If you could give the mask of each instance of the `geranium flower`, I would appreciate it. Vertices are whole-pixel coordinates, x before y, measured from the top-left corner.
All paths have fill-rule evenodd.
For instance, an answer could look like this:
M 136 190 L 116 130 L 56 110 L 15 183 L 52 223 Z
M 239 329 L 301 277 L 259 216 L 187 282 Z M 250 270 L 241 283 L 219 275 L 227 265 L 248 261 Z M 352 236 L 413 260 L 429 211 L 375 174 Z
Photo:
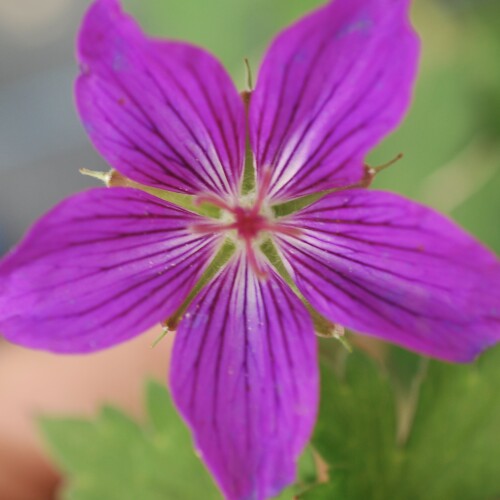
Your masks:
M 500 266 L 495 256 L 445 217 L 394 194 L 366 190 L 376 170 L 364 167 L 364 155 L 401 120 L 409 102 L 417 63 L 418 41 L 407 20 L 408 0 L 336 0 L 310 14 L 277 36 L 265 56 L 254 92 L 239 95 L 221 65 L 208 53 L 191 45 L 146 38 L 132 19 L 122 13 L 117 0 L 97 0 L 90 8 L 81 29 L 78 51 L 82 72 L 76 84 L 77 106 L 92 143 L 116 170 L 107 176 L 110 185 L 135 186 L 92 189 L 67 199 L 38 221 L 21 244 L 0 263 L 0 330 L 11 341 L 28 347 L 66 353 L 85 353 L 116 345 L 163 321 L 177 331 L 170 374 L 171 391 L 181 413 L 192 428 L 198 449 L 228 499 L 267 499 L 295 480 L 296 461 L 311 433 L 317 409 L 318 377 L 315 333 L 339 332 L 341 325 L 446 361 L 467 362 L 500 338 Z

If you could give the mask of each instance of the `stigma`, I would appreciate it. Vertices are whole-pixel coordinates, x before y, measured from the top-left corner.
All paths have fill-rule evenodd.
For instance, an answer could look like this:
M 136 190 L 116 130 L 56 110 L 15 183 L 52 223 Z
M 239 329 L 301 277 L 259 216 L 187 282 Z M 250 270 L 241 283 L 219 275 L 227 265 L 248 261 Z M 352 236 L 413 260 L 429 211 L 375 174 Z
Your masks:
M 249 266 L 259 278 L 266 279 L 267 273 L 262 264 L 262 254 L 260 247 L 266 239 L 275 234 L 286 234 L 290 236 L 297 236 L 301 233 L 297 228 L 293 228 L 276 220 L 266 202 L 266 198 L 270 183 L 270 174 L 264 175 L 258 191 L 251 197 L 246 196 L 236 202 L 227 202 L 218 196 L 210 194 L 197 196 L 196 204 L 208 203 L 220 208 L 222 212 L 221 218 L 216 220 L 207 219 L 203 222 L 190 226 L 193 232 L 204 234 L 210 234 L 223 233 L 234 241 L 239 249 L 245 252 Z

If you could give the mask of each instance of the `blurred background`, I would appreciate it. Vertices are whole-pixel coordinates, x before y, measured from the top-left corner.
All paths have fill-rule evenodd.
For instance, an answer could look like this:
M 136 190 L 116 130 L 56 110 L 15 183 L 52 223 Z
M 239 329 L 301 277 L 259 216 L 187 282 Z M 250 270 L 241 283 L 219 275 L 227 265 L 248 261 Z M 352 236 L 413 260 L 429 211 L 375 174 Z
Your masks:
M 372 165 L 382 164 L 403 152 L 404 159 L 377 178 L 375 187 L 400 192 L 449 214 L 498 253 L 500 248 L 500 9 L 498 0 L 414 0 L 413 21 L 423 41 L 423 55 L 414 104 L 403 126 L 374 151 L 369 160 Z M 77 172 L 80 167 L 102 170 L 107 168 L 93 150 L 74 111 L 72 88 L 77 69 L 74 60 L 74 38 L 88 0 L 0 0 L 0 256 L 16 243 L 32 222 L 41 214 L 64 197 L 93 184 Z M 34 415 L 77 413 L 92 415 L 103 402 L 113 403 L 138 416 L 142 415 L 141 388 L 148 375 L 164 380 L 167 368 L 168 342 L 153 351 L 149 347 L 157 332 L 151 332 L 146 339 L 90 358 L 63 360 L 47 355 L 29 352 L 0 343 L 0 500 L 33 500 L 50 498 L 60 476 L 37 437 Z M 478 442 L 500 450 L 500 427 L 499 386 L 487 385 L 500 379 L 500 361 L 497 348 L 481 366 L 469 368 L 436 368 L 438 380 L 464 380 L 465 388 L 455 387 L 447 416 L 454 419 L 453 407 L 460 408 L 480 403 L 466 399 L 467 389 L 473 397 L 484 396 L 485 411 L 456 431 L 461 445 L 450 455 L 433 462 L 427 451 L 426 462 L 445 476 L 461 453 L 469 454 L 467 429 L 487 428 L 489 433 L 475 438 L 473 451 L 483 458 L 475 465 L 463 462 L 456 471 L 474 470 L 475 479 L 454 479 L 456 491 L 441 483 L 420 496 L 416 485 L 430 479 L 422 471 L 412 476 L 398 446 L 389 453 L 395 461 L 390 467 L 377 455 L 373 463 L 375 477 L 385 477 L 379 496 L 372 484 L 353 486 L 354 470 L 366 468 L 367 462 L 352 463 L 348 452 L 326 457 L 331 467 L 338 460 L 349 472 L 332 474 L 337 486 L 322 485 L 313 498 L 407 498 L 485 500 L 500 498 L 500 482 L 490 477 L 496 470 L 486 463 L 499 460 L 479 446 Z M 312 0 L 126 0 L 124 4 L 151 34 L 187 40 L 208 48 L 222 60 L 241 89 L 245 81 L 243 58 L 248 57 L 256 75 L 258 63 L 266 46 L 277 31 L 322 1 Z M 358 350 L 386 374 L 394 368 L 397 380 L 408 380 L 406 393 L 396 382 L 395 413 L 408 423 L 392 422 L 393 417 L 375 416 L 408 439 L 409 429 L 417 412 L 413 386 L 421 380 L 421 359 L 385 346 L 364 343 Z M 396 469 L 414 478 L 414 485 L 402 495 L 394 477 Z M 343 401 L 355 413 L 370 401 L 361 394 L 359 400 Z M 357 452 L 369 454 L 369 444 L 375 438 L 368 434 L 359 442 L 366 448 Z M 342 434 L 332 437 L 335 449 L 343 450 Z M 355 387 L 366 375 L 361 368 L 351 380 Z M 443 399 L 436 391 L 434 381 L 426 397 Z M 361 427 L 381 430 L 367 419 Z M 483 369 L 488 372 L 488 382 L 481 380 Z M 336 413 L 340 423 L 350 416 Z M 349 363 L 356 368 L 357 353 Z M 23 484 L 22 492 L 10 483 Z M 98 380 L 87 375 L 95 370 Z M 321 435 L 324 444 L 331 438 Z M 323 347 L 328 356 L 330 346 Z M 335 406 L 331 412 L 342 412 Z M 196 498 L 183 496 L 166 498 Z

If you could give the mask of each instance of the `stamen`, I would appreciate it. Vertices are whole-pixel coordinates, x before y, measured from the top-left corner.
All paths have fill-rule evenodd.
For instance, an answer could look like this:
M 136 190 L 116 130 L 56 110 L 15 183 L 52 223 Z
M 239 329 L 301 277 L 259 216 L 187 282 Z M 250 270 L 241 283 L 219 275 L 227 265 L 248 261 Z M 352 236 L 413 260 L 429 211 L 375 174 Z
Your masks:
M 248 91 L 252 91 L 253 89 L 253 83 L 252 72 L 250 64 L 248 58 L 244 58 L 244 62 L 246 71 L 246 79 Z
M 268 278 L 268 274 L 266 270 L 263 269 L 259 263 L 254 250 L 250 239 L 245 239 L 245 247 L 249 266 L 253 270 L 257 277 L 264 280 Z
M 379 172 L 393 165 L 403 158 L 403 153 L 399 153 L 395 158 L 384 164 L 374 167 L 370 167 L 378 173 Z
M 325 338 L 332 338 L 340 342 L 341 345 L 350 353 L 352 353 L 352 347 L 348 341 L 345 336 L 345 328 L 341 325 L 332 323 L 320 316 L 316 316 L 318 313 L 314 310 L 315 311 L 310 311 L 313 317 L 313 320 L 319 320 L 315 322 L 315 332 L 318 337 Z
M 148 188 L 136 182 L 129 179 L 116 170 L 112 169 L 110 171 L 106 172 L 95 171 L 83 168 L 78 171 L 83 175 L 89 176 L 98 179 L 104 183 L 108 187 L 132 187 L 148 191 Z
M 276 233 L 283 234 L 289 236 L 298 237 L 302 235 L 302 231 L 298 228 L 270 222 L 267 222 L 263 228 L 265 230 Z
M 251 213 L 256 214 L 260 213 L 264 201 L 268 193 L 271 184 L 272 178 L 272 174 L 270 168 L 264 168 L 262 174 L 258 188 L 257 196 L 253 207 Z
M 95 171 L 89 169 L 83 168 L 82 168 L 78 171 L 83 175 L 95 178 L 101 181 L 107 186 L 109 186 L 111 179 L 111 178 L 113 171 L 111 170 L 107 172 Z
M 225 224 L 207 223 L 201 223 L 199 224 L 195 224 L 189 227 L 194 233 L 199 234 L 206 234 L 220 232 L 228 230 L 233 228 L 234 224 L 229 225 Z
M 224 210 L 228 211 L 232 213 L 234 212 L 234 208 L 226 202 L 217 196 L 212 194 L 202 194 L 204 195 L 199 195 L 195 197 L 194 203 L 198 207 L 204 203 L 208 203 L 213 205 Z
M 157 339 L 153 342 L 151 347 L 154 348 L 162 341 L 164 337 L 168 335 L 171 331 L 168 324 L 164 323 L 161 324 L 162 328 L 162 332 Z
M 403 157 L 402 152 L 393 159 L 385 164 L 374 167 L 371 167 L 365 164 L 365 173 L 363 178 L 359 181 L 351 184 L 336 188 L 329 189 L 312 195 L 307 195 L 282 204 L 273 206 L 273 210 L 275 214 L 282 217 L 291 213 L 295 212 L 308 206 L 329 194 L 360 188 L 368 188 L 371 184 L 378 173 L 387 168 L 393 165 Z
M 384 164 L 374 167 L 369 166 L 365 164 L 365 175 L 360 183 L 362 187 L 369 187 L 372 183 L 378 173 L 393 165 L 403 158 L 403 153 L 399 153 L 395 158 Z

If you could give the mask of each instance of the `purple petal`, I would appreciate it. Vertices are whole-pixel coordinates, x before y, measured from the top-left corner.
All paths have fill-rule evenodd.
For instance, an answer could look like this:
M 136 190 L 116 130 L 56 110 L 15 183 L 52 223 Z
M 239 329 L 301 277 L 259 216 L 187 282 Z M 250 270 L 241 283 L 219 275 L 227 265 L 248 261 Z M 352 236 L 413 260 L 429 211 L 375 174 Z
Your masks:
M 412 350 L 441 359 L 459 362 L 471 361 L 482 350 L 500 340 L 500 263 L 493 254 L 449 220 L 433 211 L 393 194 L 360 190 L 354 190 L 329 195 L 288 219 L 289 223 L 304 229 L 300 238 L 280 237 L 280 246 L 293 272 L 298 287 L 315 308 L 331 320 L 345 326 L 395 343 Z
M 258 169 L 271 168 L 273 172 L 271 194 L 274 199 L 285 199 L 358 182 L 363 174 L 364 155 L 398 124 L 408 105 L 418 57 L 418 41 L 407 20 L 408 0 L 337 0 L 319 9 L 286 30 L 277 37 L 265 57 L 250 106 L 250 131 Z
M 173 396 L 181 412 L 193 429 L 197 445 L 204 459 L 219 483 L 227 498 L 231 500 L 263 500 L 275 495 L 295 479 L 296 461 L 310 435 L 315 419 L 318 395 L 318 380 L 315 339 L 311 321 L 305 308 L 284 282 L 270 268 L 268 281 L 259 280 L 243 258 L 235 258 L 214 281 L 203 290 L 188 310 L 177 333 L 170 374 Z
M 199 217 L 141 191 L 127 188 L 92 189 L 67 199 L 38 221 L 22 242 L 0 265 L 0 330 L 8 340 L 25 346 L 59 352 L 90 352 L 123 342 L 172 315 L 187 295 L 215 251 L 216 237 L 191 234 L 187 227 L 200 221 Z
M 195 194 L 206 191 L 220 194 L 231 194 L 237 191 L 242 173 L 244 153 L 245 119 L 242 101 L 229 77 L 219 62 L 204 50 L 186 44 L 162 42 L 146 38 L 133 20 L 121 12 L 118 0 L 97 0 L 90 8 L 83 23 L 79 38 L 79 57 L 83 71 L 76 84 L 76 99 L 81 118 L 95 146 L 113 167 L 137 182 L 164 189 Z

